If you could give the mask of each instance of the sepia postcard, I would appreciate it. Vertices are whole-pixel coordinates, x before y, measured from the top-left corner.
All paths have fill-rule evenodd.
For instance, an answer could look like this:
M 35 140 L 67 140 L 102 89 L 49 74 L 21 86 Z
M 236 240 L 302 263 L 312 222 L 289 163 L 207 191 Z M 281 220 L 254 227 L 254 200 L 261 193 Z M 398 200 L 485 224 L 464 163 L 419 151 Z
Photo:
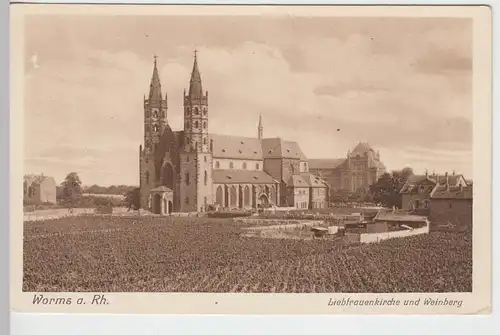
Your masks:
M 16 4 L 11 6 L 11 304 L 13 312 L 167 314 L 484 314 L 491 313 L 491 11 L 487 6 L 369 6 L 51 5 Z

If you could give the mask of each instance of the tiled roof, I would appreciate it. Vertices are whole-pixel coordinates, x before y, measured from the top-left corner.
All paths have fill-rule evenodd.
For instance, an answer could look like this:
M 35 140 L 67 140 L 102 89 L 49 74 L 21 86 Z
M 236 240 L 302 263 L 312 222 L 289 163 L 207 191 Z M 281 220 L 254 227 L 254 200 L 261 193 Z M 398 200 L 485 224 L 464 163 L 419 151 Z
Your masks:
M 317 176 L 310 173 L 302 173 L 299 175 L 293 175 L 288 179 L 287 184 L 288 187 L 319 187 L 317 188 L 327 187 L 326 182 L 321 178 Z
M 279 183 L 276 180 L 266 173 L 262 171 L 235 170 L 234 170 L 212 170 L 213 183 L 220 184 L 242 183 L 255 184 L 266 184 Z
M 319 177 L 310 173 L 301 173 L 300 175 L 306 182 L 310 187 L 326 187 L 326 181 Z
M 213 158 L 222 158 L 263 160 L 261 141 L 256 138 L 243 137 L 215 134 L 210 134 L 210 138 L 213 142 Z
M 384 221 L 404 221 L 409 222 L 407 221 L 418 222 L 424 222 L 428 219 L 424 216 L 410 215 L 405 212 L 397 212 L 380 210 L 374 218 L 374 220 Z
M 431 199 L 473 199 L 473 187 L 471 186 L 462 187 L 458 186 L 448 186 L 450 187 L 442 186 L 437 186 L 433 191 L 431 195 Z
M 262 140 L 262 150 L 264 158 L 284 158 L 299 159 L 302 161 L 306 161 L 307 159 L 296 142 L 286 141 L 280 138 L 267 138 Z
M 344 158 L 336 158 L 334 159 L 309 159 L 309 169 L 316 169 L 321 170 L 334 169 L 341 165 L 346 159 Z

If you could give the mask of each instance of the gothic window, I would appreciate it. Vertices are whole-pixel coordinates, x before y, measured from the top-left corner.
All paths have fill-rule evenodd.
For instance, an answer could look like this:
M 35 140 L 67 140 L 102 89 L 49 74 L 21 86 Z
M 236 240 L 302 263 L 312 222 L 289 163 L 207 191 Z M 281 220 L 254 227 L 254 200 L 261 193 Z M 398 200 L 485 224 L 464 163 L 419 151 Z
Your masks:
M 234 167 L 234 163 L 232 162 L 231 161 L 229 165 L 230 169 L 233 169 Z
M 203 144 L 206 145 L 207 145 L 207 138 L 203 138 Z
M 145 176 L 145 181 L 146 185 L 149 185 L 149 173 L 150 172 L 146 171 Z
M 199 115 L 199 108 L 197 107 L 195 107 L 194 110 L 195 115 Z
M 207 185 L 208 174 L 206 170 L 204 173 L 204 185 Z
M 247 169 L 247 164 L 245 161 L 243 164 L 243 169 Z
M 203 115 L 205 115 L 206 117 L 207 113 L 207 108 L 203 108 Z
M 153 125 L 153 131 L 156 132 L 158 131 L 158 125 L 154 124 L 156 125 Z
M 195 121 L 194 124 L 194 129 L 198 129 L 199 125 L 198 121 Z
M 156 118 L 158 117 L 158 113 L 155 109 L 155 111 L 153 111 L 153 117 Z
M 219 161 L 216 161 L 215 168 L 218 169 L 220 168 L 220 164 Z
M 259 163 L 256 163 L 256 170 L 259 170 L 260 168 L 260 167 Z
M 190 182 L 189 177 L 189 172 L 186 172 L 185 175 L 185 181 L 186 185 L 189 185 Z
M 213 152 L 213 140 L 211 140 L 210 143 L 210 151 Z
M 207 122 L 205 121 L 203 121 L 203 128 L 206 129 L 207 127 Z

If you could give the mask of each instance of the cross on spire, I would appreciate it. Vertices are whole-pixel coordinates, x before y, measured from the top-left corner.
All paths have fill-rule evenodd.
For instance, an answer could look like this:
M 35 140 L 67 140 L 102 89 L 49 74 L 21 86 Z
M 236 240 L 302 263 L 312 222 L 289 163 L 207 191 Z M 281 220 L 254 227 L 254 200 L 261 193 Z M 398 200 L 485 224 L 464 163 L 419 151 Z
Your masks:
M 155 54 L 153 55 L 154 61 L 155 67 L 156 65 L 158 56 Z
M 196 59 L 198 51 L 197 49 L 196 49 L 192 52 L 194 52 L 194 56 Z

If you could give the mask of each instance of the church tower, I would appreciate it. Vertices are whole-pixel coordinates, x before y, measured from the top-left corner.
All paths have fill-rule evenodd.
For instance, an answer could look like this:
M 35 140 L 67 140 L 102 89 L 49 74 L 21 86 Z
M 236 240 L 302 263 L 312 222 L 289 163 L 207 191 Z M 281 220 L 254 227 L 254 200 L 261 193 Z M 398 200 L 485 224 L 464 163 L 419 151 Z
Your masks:
M 149 93 L 148 98 L 144 97 L 143 105 L 144 109 L 144 147 L 140 146 L 140 178 L 141 208 L 148 208 L 148 199 L 149 191 L 155 187 L 155 157 L 159 147 L 160 137 L 164 130 L 167 124 L 167 95 L 163 100 L 161 89 L 161 85 L 157 65 L 157 56 L 154 56 L 154 64 Z
M 212 204 L 212 146 L 209 139 L 208 130 L 209 113 L 208 108 L 208 92 L 203 92 L 201 76 L 199 71 L 197 57 L 197 50 L 194 53 L 194 61 L 188 93 L 184 92 L 184 146 L 180 153 L 181 180 L 180 193 L 181 211 L 186 212 L 193 212 L 206 211 L 208 205 Z

